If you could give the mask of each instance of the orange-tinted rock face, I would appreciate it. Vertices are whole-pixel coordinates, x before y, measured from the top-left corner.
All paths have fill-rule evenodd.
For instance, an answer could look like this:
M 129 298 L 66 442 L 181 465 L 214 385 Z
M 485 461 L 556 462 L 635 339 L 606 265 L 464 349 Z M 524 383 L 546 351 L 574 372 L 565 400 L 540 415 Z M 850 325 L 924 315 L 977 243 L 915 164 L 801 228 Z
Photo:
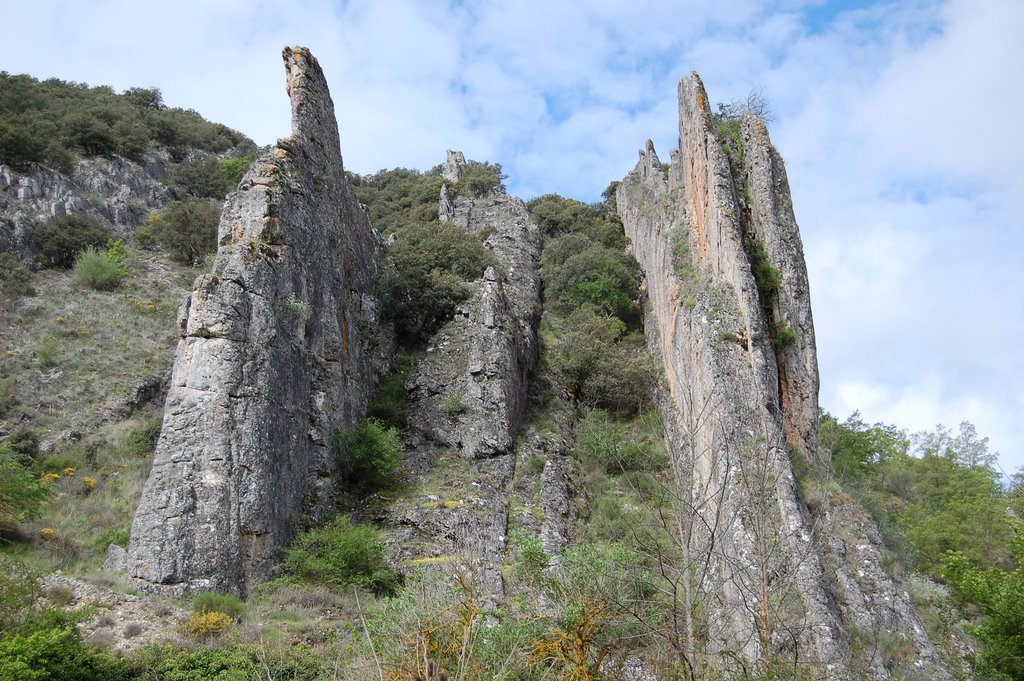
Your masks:
M 817 367 L 806 268 L 783 165 L 761 121 L 748 114 L 733 123 L 733 136 L 719 139 L 700 77 L 693 73 L 679 83 L 679 144 L 667 173 L 650 144 L 634 170 L 621 182 L 615 198 L 633 251 L 644 273 L 650 308 L 645 320 L 651 349 L 663 361 L 667 390 L 661 405 L 680 503 L 679 541 L 691 576 L 685 588 L 688 633 L 694 648 L 721 655 L 727 668 L 737 668 L 737 653 L 749 669 L 763 669 L 771 661 L 798 659 L 831 679 L 850 674 L 851 658 L 848 602 L 856 601 L 848 583 L 839 584 L 824 568 L 836 558 L 821 544 L 817 523 L 801 499 L 794 479 L 791 456 L 817 464 Z M 940 664 L 926 637 L 915 641 L 922 664 Z M 884 678 L 888 672 L 874 660 L 863 665 L 872 676 Z M 901 626 L 921 629 L 907 603 Z M 938 677 L 949 674 L 936 666 Z

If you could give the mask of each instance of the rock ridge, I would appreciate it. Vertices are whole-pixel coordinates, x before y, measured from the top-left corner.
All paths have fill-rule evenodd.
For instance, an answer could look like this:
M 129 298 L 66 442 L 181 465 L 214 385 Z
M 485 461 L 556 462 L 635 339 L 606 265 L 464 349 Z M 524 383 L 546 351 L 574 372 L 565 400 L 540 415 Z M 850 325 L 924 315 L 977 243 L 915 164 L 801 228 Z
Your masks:
M 283 55 L 292 113 L 292 135 L 254 163 L 225 203 L 218 229 L 218 253 L 211 273 L 200 276 L 179 312 L 179 342 L 153 467 L 132 525 L 131 540 L 124 555 L 115 550 L 110 565 L 123 569 L 142 586 L 176 593 L 209 589 L 244 594 L 254 582 L 269 577 L 280 548 L 292 538 L 301 515 L 316 516 L 330 505 L 336 491 L 337 454 L 334 433 L 361 420 L 393 343 L 380 321 L 375 289 L 382 244 L 344 177 L 337 124 L 326 80 L 317 61 L 306 48 L 285 48 Z
M 488 267 L 481 278 L 469 284 L 470 296 L 457 310 L 453 318 L 429 340 L 427 352 L 408 379 L 410 457 L 416 472 L 426 483 L 433 468 L 445 468 L 445 496 L 426 494 L 394 506 L 383 520 L 391 527 L 390 554 L 402 566 L 447 565 L 454 561 L 468 566 L 483 603 L 495 604 L 505 597 L 500 568 L 504 559 L 518 450 L 532 445 L 517 436 L 526 414 L 528 388 L 538 362 L 537 329 L 540 317 L 540 234 L 522 201 L 496 189 L 479 197 L 453 196 L 444 184 L 438 201 L 441 221 L 455 224 L 472 233 L 487 233 L 484 244 L 496 257 L 497 266 Z M 461 152 L 448 151 L 442 175 L 450 183 L 461 177 L 466 162 Z M 549 486 L 563 483 L 552 471 Z M 553 542 L 561 528 L 549 529 Z
M 848 678 L 854 669 L 866 669 L 869 677 L 888 678 L 891 672 L 876 658 L 856 661 L 851 640 L 866 622 L 898 632 L 920 630 L 920 623 L 909 607 L 877 616 L 857 605 L 865 602 L 860 590 L 877 588 L 882 569 L 871 569 L 872 586 L 831 579 L 825 568 L 836 564 L 835 550 L 823 545 L 817 523 L 801 498 L 790 457 L 817 464 L 817 367 L 806 268 L 784 168 L 762 122 L 747 114 L 739 123 L 739 140 L 719 139 L 703 85 L 695 72 L 679 82 L 679 148 L 671 151 L 671 166 L 664 168 L 649 139 L 635 169 L 620 183 L 615 197 L 633 253 L 642 267 L 649 306 L 644 323 L 653 355 L 662 359 L 665 371 L 661 408 L 680 506 L 683 536 L 677 538 L 693 576 L 686 582 L 687 624 L 692 655 L 699 644 L 726 669 L 761 672 L 780 662 L 808 666 L 828 678 Z M 914 637 L 914 667 L 940 679 L 950 677 L 927 638 Z M 905 592 L 890 579 L 886 593 Z M 879 551 L 864 560 L 878 560 Z

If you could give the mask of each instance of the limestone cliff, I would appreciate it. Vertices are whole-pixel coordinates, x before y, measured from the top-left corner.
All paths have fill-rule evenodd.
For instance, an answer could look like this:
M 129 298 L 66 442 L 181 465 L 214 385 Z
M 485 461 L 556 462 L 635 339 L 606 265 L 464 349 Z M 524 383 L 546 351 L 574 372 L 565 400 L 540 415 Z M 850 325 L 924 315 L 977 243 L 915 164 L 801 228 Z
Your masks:
M 333 433 L 362 419 L 375 385 L 377 360 L 388 352 L 388 342 L 377 326 L 376 271 L 381 245 L 344 177 L 333 104 L 320 65 L 307 50 L 286 48 L 283 53 L 292 112 L 292 134 L 254 164 L 225 203 L 219 226 L 219 249 L 212 273 L 200 276 L 179 314 L 179 343 L 153 468 L 134 519 L 127 555 L 112 558 L 135 579 L 175 591 L 208 589 L 244 593 L 253 582 L 267 577 L 277 549 L 292 538 L 300 517 L 330 503 L 337 461 Z
M 163 152 L 148 155 L 142 164 L 121 157 L 78 159 L 74 173 L 70 177 L 51 169 L 33 164 L 27 173 L 19 174 L 0 164 L 0 252 L 14 253 L 27 260 L 33 254 L 32 229 L 34 224 L 76 213 L 85 213 L 123 238 L 131 238 L 137 226 L 143 223 L 150 211 L 165 206 L 172 196 L 171 190 L 159 181 L 168 175 L 169 156 Z
M 399 562 L 447 560 L 472 554 L 478 570 L 479 587 L 489 601 L 499 600 L 503 592 L 499 568 L 504 556 L 513 475 L 516 467 L 516 436 L 525 416 L 528 386 L 538 361 L 536 329 L 540 316 L 540 235 L 523 202 L 498 189 L 479 197 L 453 197 L 446 184 L 441 191 L 439 210 L 442 219 L 475 233 L 486 232 L 485 246 L 494 254 L 500 266 L 488 268 L 481 279 L 470 283 L 471 297 L 457 309 L 453 319 L 431 338 L 425 356 L 408 379 L 409 429 L 406 435 L 412 446 L 411 464 L 425 479 L 442 458 L 457 456 L 462 461 L 449 461 L 446 499 L 425 493 L 411 503 L 398 503 L 384 520 L 393 526 L 393 555 Z M 442 176 L 449 182 L 458 182 L 466 162 L 462 152 L 449 152 Z
M 692 575 L 685 594 L 688 642 L 722 659 L 726 669 L 764 672 L 785 665 L 809 666 L 818 675 L 839 679 L 853 674 L 886 679 L 891 672 L 876 653 L 864 654 L 864 632 L 885 631 L 907 636 L 915 652 L 910 667 L 937 679 L 948 677 L 901 588 L 879 568 L 880 552 L 864 552 L 843 542 L 861 540 L 865 533 L 843 533 L 827 547 L 795 484 L 792 460 L 815 466 L 818 381 L 806 270 L 784 168 L 762 122 L 749 115 L 731 123 L 738 134 L 719 138 L 702 83 L 694 73 L 679 83 L 679 148 L 671 151 L 671 166 L 663 165 L 649 141 L 636 168 L 621 182 L 615 198 L 633 251 L 644 273 L 650 307 L 645 319 L 650 347 L 664 363 L 666 390 L 661 405 L 681 509 L 680 530 L 685 562 Z M 872 583 L 860 582 L 846 567 L 848 554 L 857 554 Z M 880 590 L 901 602 L 876 610 L 872 595 Z

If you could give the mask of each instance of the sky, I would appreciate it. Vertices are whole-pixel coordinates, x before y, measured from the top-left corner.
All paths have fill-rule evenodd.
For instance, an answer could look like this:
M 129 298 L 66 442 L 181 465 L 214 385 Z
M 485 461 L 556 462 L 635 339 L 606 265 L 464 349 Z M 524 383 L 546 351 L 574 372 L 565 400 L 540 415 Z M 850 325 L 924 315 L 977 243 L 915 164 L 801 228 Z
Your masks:
M 509 190 L 525 199 L 551 191 L 589 202 L 634 166 L 638 151 L 650 137 L 664 160 L 677 141 L 676 82 L 693 69 L 701 75 L 713 103 L 737 99 L 760 87 L 775 116 L 768 128 L 786 163 L 809 270 L 821 376 L 821 406 L 842 419 L 858 409 L 865 421 L 891 423 L 913 432 L 972 421 L 1009 474 L 1024 464 L 1024 219 L 1021 204 L 1024 194 L 1024 0 L 650 0 L 334 1 L 180 0 L 176 2 L 0 0 L 0 70 L 115 87 L 159 87 L 168 105 L 194 109 L 267 145 L 291 132 L 280 50 L 285 46 L 309 46 L 326 72 L 336 107 L 346 168 L 362 174 L 399 166 L 426 169 L 442 162 L 448 148 L 503 165 Z

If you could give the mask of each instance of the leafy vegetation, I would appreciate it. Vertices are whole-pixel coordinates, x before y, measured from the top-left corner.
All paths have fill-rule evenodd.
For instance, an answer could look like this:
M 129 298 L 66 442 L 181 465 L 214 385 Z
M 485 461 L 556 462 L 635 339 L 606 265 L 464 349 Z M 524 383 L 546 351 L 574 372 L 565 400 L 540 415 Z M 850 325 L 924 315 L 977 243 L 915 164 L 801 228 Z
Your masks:
M 19 461 L 19 457 L 9 443 L 0 441 L 0 533 L 13 531 L 20 522 L 37 517 L 41 512 L 43 503 L 50 494 L 50 490 L 28 469 Z
M 9 253 L 0 253 L 0 306 L 9 306 L 22 296 L 33 295 L 35 291 L 31 283 L 31 273 L 22 263 Z
M 380 421 L 374 418 L 367 418 L 337 436 L 342 477 L 347 481 L 366 490 L 389 486 L 395 481 L 398 466 L 402 461 L 404 446 L 401 436 L 396 428 L 386 426 Z
M 36 254 L 36 260 L 44 267 L 54 267 L 68 269 L 72 267 L 79 253 L 90 247 L 97 248 L 104 247 L 113 236 L 111 232 L 84 214 L 76 213 L 59 218 L 43 224 L 36 225 L 33 230 L 33 238 Z
M 0 161 L 20 172 L 26 171 L 31 163 L 39 163 L 70 173 L 74 166 L 74 155 L 81 154 L 91 156 L 119 154 L 136 160 L 152 146 L 166 146 L 179 158 L 190 150 L 196 149 L 216 154 L 236 147 L 251 150 L 255 146 L 245 136 L 222 125 L 206 122 L 197 112 L 165 107 L 158 89 L 132 88 L 119 95 L 107 86 L 90 87 L 86 84 L 50 79 L 43 81 L 24 75 L 12 75 L 2 71 L 0 75 Z
M 488 265 L 494 264 L 493 257 L 481 242 L 479 236 L 471 234 L 455 225 L 431 222 L 405 224 L 396 234 L 396 239 L 389 249 L 389 262 L 380 288 L 385 310 L 395 326 L 403 345 L 410 346 L 426 340 L 441 324 L 449 319 L 456 305 L 467 298 L 469 292 L 464 282 L 480 277 Z
M 146 224 L 139 231 L 139 237 L 143 244 L 154 242 L 166 251 L 176 262 L 187 265 L 191 265 L 202 262 L 206 255 L 215 252 L 217 245 L 217 228 L 221 211 L 221 203 L 210 199 L 193 198 L 172 201 L 165 210 L 151 213 Z
M 130 271 L 126 263 L 127 256 L 125 251 L 123 242 L 119 240 L 111 240 L 103 251 L 91 246 L 80 252 L 76 257 L 73 269 L 76 278 L 82 283 L 96 290 L 111 290 L 116 288 L 129 276 Z
M 398 584 L 398 577 L 387 564 L 377 530 L 368 525 L 354 525 L 347 516 L 340 516 L 325 525 L 300 534 L 288 549 L 282 568 L 285 573 L 308 581 L 337 587 L 364 586 L 378 594 L 393 593 Z
M 974 621 L 970 629 L 982 644 L 974 666 L 979 678 L 994 679 L 1021 678 L 1024 655 L 1024 588 L 1020 520 L 1024 505 L 1020 484 L 1003 487 L 993 454 L 971 424 L 962 423 L 957 434 L 943 428 L 910 436 L 895 427 L 882 424 L 868 425 L 856 414 L 841 423 L 827 413 L 821 417 L 820 435 L 821 449 L 831 455 L 831 470 L 846 489 L 877 519 L 889 547 L 904 564 L 952 587 L 960 604 Z

